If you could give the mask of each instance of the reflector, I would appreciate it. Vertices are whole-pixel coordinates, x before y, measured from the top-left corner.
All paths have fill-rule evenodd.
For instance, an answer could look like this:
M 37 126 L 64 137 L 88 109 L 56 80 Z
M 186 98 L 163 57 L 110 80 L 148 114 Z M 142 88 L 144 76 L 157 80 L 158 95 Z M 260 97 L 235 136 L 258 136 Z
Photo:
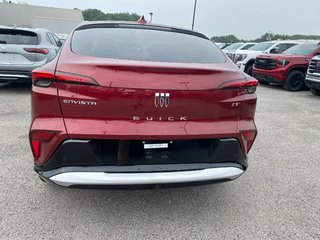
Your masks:
M 49 53 L 49 49 L 45 48 L 24 48 L 25 51 L 32 53 L 36 53 L 45 54 L 45 55 Z
M 35 158 L 38 158 L 40 154 L 40 142 L 38 141 L 32 140 L 31 144 L 32 146 L 32 148 L 34 155 Z
M 32 141 L 34 140 L 42 142 L 47 142 L 51 140 L 56 133 L 57 132 L 51 131 L 35 131 L 31 133 L 31 137 Z

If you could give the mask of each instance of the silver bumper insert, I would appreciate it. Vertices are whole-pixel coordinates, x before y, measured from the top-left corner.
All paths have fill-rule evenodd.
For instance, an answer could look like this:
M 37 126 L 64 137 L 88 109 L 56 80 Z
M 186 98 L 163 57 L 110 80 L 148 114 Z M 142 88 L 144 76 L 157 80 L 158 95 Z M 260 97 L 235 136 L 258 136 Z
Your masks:
M 306 76 L 306 80 L 313 82 L 315 82 L 320 83 L 320 74 L 314 74 L 315 76 L 308 75 Z M 318 76 L 319 77 L 315 77 L 317 76 Z
M 4 74 L 0 73 L 0 78 L 7 79 L 12 79 L 27 78 L 31 78 L 31 77 L 30 75 L 18 74 Z
M 49 178 L 53 182 L 61 186 L 65 186 L 66 187 L 76 185 L 137 185 L 160 184 L 167 184 L 199 182 L 205 181 L 226 180 L 233 180 L 241 176 L 244 172 L 243 170 L 235 167 L 222 167 L 220 168 L 213 168 L 200 170 L 190 171 L 170 172 L 148 173 L 116 173 L 94 172 L 67 172 L 58 174 Z

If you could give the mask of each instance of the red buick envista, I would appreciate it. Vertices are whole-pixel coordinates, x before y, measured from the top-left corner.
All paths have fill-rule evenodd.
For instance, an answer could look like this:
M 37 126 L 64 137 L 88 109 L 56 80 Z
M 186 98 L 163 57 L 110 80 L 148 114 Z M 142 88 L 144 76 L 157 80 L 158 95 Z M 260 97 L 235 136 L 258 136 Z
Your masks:
M 33 71 L 32 104 L 32 121 L 29 136 L 34 159 L 34 168 L 43 180 L 63 186 L 104 185 L 149 185 L 205 183 L 226 181 L 238 178 L 248 168 L 247 157 L 257 134 L 254 118 L 256 103 L 256 80 L 243 73 L 203 34 L 189 30 L 159 25 L 121 22 L 90 22 L 79 26 L 70 34 L 61 51 L 53 61 Z

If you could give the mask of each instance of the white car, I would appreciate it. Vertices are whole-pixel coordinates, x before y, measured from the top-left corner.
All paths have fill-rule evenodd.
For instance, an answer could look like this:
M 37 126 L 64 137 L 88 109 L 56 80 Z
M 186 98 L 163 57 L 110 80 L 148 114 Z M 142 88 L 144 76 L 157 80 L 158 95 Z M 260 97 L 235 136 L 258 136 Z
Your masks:
M 235 57 L 235 52 L 238 50 L 247 50 L 256 45 L 256 43 L 250 42 L 245 43 L 241 42 L 237 43 L 235 43 L 228 46 L 223 49 L 223 50 L 230 59 L 234 61 Z
M 238 50 L 235 52 L 235 56 L 234 61 L 239 68 L 243 71 L 250 75 L 252 75 L 252 70 L 256 57 L 263 54 L 279 54 L 290 48 L 295 45 L 299 44 L 302 42 L 294 41 L 271 41 L 269 42 L 265 42 L 259 43 L 247 50 Z

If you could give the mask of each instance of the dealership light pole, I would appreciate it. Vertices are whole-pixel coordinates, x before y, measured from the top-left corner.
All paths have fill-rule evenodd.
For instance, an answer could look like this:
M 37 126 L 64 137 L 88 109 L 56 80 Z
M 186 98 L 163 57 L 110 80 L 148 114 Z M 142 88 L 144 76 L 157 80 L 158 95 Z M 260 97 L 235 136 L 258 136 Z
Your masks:
M 192 26 L 192 31 L 194 28 L 195 16 L 196 14 L 197 0 L 195 0 L 194 7 L 193 17 Z
M 148 13 L 150 14 L 150 23 L 152 23 L 153 13 L 152 12 Z

